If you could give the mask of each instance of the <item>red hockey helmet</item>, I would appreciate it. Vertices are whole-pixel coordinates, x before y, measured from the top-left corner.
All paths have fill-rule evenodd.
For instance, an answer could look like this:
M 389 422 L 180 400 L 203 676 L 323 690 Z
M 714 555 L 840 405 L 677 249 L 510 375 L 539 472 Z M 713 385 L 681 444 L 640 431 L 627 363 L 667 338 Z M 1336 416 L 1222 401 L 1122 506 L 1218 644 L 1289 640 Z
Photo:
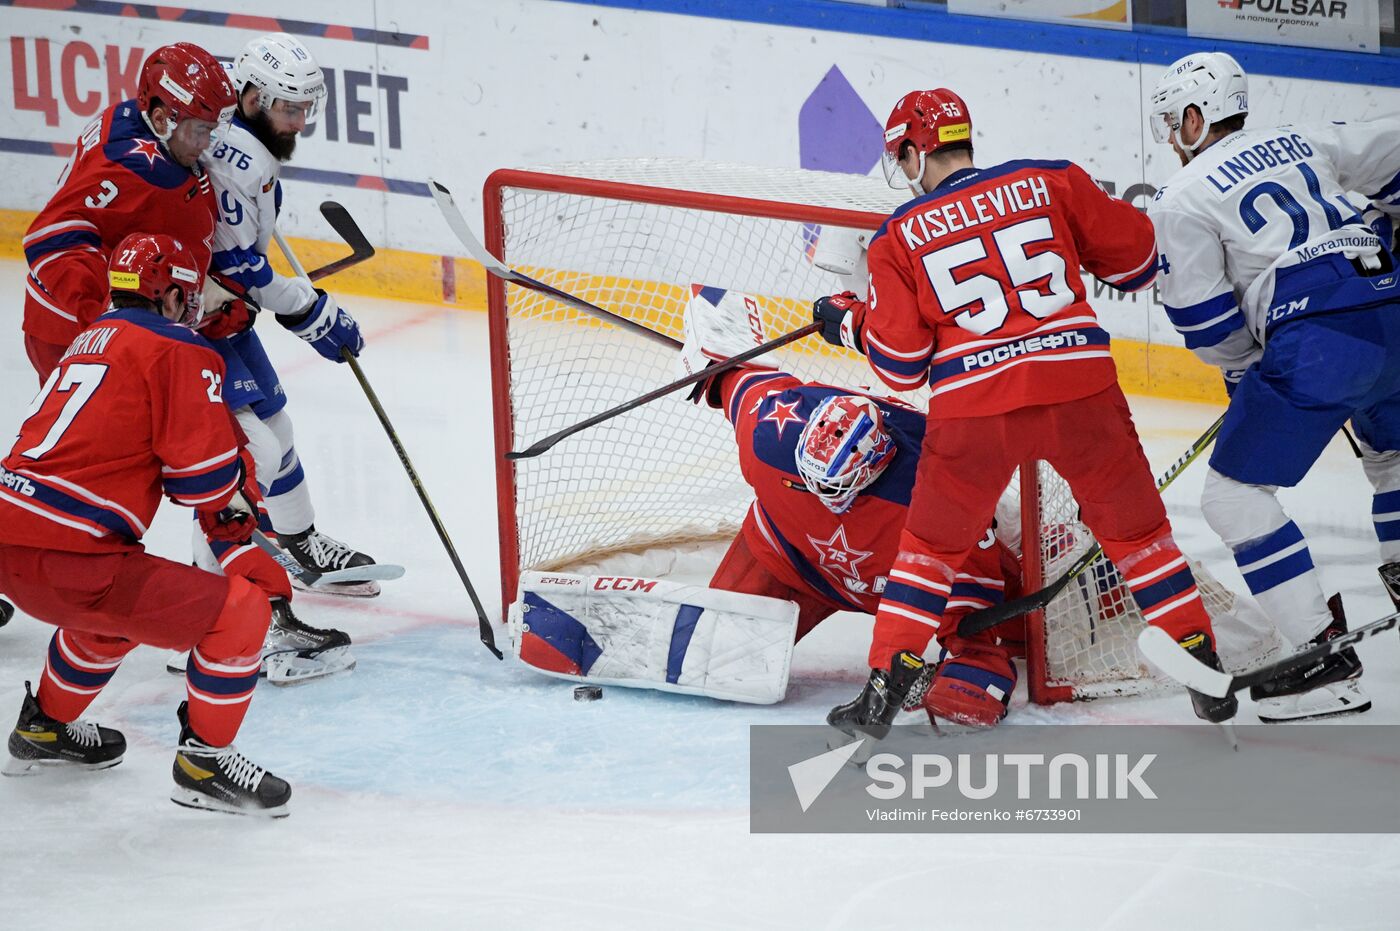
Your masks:
M 179 120 L 192 119 L 217 124 L 221 129 L 230 123 L 237 101 L 237 96 L 224 68 L 209 52 L 192 43 L 181 42 L 155 49 L 143 64 L 137 92 L 137 103 L 143 114 L 149 113 L 153 98 L 157 98 L 172 111 L 171 133 Z
M 837 515 L 848 510 L 860 492 L 878 478 L 894 456 L 897 447 L 884 428 L 883 415 L 878 405 L 869 398 L 853 395 L 834 395 L 821 402 L 813 411 L 798 440 L 795 451 L 797 470 L 805 486 Z
M 912 144 L 919 157 L 918 177 L 922 178 L 925 155 L 955 144 L 971 145 L 972 127 L 969 111 L 963 100 L 951 90 L 940 88 L 932 90 L 916 91 L 907 94 L 897 102 L 886 123 L 883 167 L 887 183 L 897 189 L 917 184 L 909 180 L 899 165 L 900 152 L 906 143 Z
M 175 322 L 194 327 L 201 319 L 203 274 L 193 254 L 177 239 L 166 234 L 133 233 L 124 238 L 112 253 L 108 270 L 110 290 L 138 295 L 157 304 L 164 314 L 163 298 L 172 286 L 181 289 L 184 301 L 184 314 Z

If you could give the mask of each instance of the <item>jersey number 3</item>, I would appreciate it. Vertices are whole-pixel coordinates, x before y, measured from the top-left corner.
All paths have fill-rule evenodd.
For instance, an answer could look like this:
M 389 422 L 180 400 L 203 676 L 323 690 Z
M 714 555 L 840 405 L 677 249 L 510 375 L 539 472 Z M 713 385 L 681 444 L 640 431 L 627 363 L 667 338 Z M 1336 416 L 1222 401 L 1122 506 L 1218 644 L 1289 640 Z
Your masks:
M 1024 310 L 1037 319 L 1043 319 L 1074 302 L 1074 294 L 1067 281 L 1065 261 L 1055 252 L 1049 250 L 1030 257 L 1025 250 L 1030 244 L 1053 240 L 1055 236 L 1049 218 L 1037 217 L 994 231 L 992 238 L 1006 275 L 1005 279 L 978 272 L 959 281 L 954 274 L 960 268 L 987 259 L 988 254 L 982 237 L 968 239 L 928 253 L 922 260 L 937 300 L 945 312 L 953 315 L 959 327 L 980 335 L 990 334 L 1000 328 L 1009 317 L 1008 290 L 1015 294 Z

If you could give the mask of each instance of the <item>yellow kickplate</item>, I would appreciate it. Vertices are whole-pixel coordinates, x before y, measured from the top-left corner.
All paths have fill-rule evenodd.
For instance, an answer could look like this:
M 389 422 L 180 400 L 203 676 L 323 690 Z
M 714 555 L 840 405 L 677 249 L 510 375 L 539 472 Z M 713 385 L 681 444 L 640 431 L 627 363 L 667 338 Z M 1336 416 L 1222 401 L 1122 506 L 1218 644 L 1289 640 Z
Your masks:
M 213 777 L 214 773 L 196 766 L 192 763 L 182 754 L 177 754 L 177 765 L 190 777 L 197 780 L 201 780 Z

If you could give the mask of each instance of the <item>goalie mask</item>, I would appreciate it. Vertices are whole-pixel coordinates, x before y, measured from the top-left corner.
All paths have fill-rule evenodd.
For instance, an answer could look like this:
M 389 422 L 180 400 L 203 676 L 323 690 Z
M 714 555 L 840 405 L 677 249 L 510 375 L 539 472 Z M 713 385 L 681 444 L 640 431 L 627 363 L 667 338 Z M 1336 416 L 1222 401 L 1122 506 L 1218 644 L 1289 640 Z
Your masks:
M 1155 141 L 1160 144 L 1176 142 L 1189 158 L 1203 145 L 1211 126 L 1236 115 L 1248 112 L 1248 92 L 1247 77 L 1236 60 L 1226 53 L 1210 52 L 1189 55 L 1172 64 L 1159 80 L 1151 95 L 1149 121 Z M 1179 135 L 1186 109 L 1195 105 L 1205 122 L 1201 134 L 1190 146 Z
M 859 493 L 879 477 L 894 456 L 896 446 L 884 429 L 882 412 L 873 400 L 855 395 L 836 395 L 821 402 L 813 412 L 799 437 L 795 452 L 797 471 L 807 489 L 817 496 L 834 514 L 842 514 L 851 507 Z
M 896 190 L 908 187 L 924 194 L 921 183 L 927 154 L 954 145 L 970 146 L 972 138 L 970 114 L 963 100 L 951 90 L 941 89 L 910 92 L 897 102 L 886 123 L 882 164 L 887 183 Z M 914 180 L 908 178 L 899 163 L 901 150 L 906 143 L 912 145 L 918 156 L 917 174 Z

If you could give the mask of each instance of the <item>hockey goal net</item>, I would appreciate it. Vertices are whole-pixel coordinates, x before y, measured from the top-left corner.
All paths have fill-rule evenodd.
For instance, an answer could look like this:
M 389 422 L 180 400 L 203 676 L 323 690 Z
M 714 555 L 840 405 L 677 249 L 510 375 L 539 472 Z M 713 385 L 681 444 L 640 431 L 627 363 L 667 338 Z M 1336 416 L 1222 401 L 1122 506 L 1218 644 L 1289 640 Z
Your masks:
M 556 570 L 603 564 L 614 554 L 650 559 L 627 574 L 665 576 L 698 552 L 704 581 L 723 545 L 736 533 L 752 496 L 739 471 L 730 426 L 719 413 L 687 402 L 682 391 L 572 437 L 538 458 L 509 463 L 502 455 L 676 378 L 674 350 L 594 319 L 544 295 L 491 278 L 488 284 L 503 606 L 513 603 L 521 570 Z M 487 247 L 509 266 L 679 341 L 691 284 L 737 289 L 758 296 L 769 338 L 807 324 L 814 298 L 846 289 L 845 281 L 813 264 L 814 248 L 826 228 L 875 230 L 903 198 L 880 181 L 860 176 L 670 160 L 619 160 L 554 166 L 543 172 L 499 170 L 485 183 L 484 204 Z M 1031 697 L 1040 702 L 1140 692 L 1157 686 L 1137 657 L 1134 640 L 1143 622 L 1120 579 L 1106 566 L 1077 583 L 1028 621 L 1027 658 Z M 1044 465 L 1029 465 L 1021 507 L 1027 592 L 1062 573 L 1094 541 L 1076 518 L 1077 508 L 1064 483 Z M 800 378 L 884 394 L 863 358 L 813 337 L 776 352 L 771 361 Z M 1212 613 L 1228 606 L 1229 592 L 1206 582 Z M 902 399 L 922 407 L 925 397 L 905 394 Z

